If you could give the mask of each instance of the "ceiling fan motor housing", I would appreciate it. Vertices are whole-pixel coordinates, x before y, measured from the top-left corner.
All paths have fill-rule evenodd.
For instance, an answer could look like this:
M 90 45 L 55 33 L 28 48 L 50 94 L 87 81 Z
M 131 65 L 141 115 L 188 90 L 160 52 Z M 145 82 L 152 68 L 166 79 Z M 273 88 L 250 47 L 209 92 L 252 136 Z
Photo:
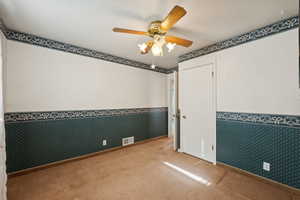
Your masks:
M 163 32 L 161 28 L 161 23 L 163 22 L 159 21 L 153 21 L 152 23 L 151 21 L 148 32 L 152 38 L 154 35 L 163 35 L 166 33 L 164 32 Z

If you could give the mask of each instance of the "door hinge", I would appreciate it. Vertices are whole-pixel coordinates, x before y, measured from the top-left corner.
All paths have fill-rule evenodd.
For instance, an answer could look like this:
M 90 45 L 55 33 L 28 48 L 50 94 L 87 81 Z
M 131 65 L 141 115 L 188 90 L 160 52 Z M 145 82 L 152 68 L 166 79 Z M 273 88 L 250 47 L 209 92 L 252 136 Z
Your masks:
M 212 151 L 214 151 L 214 145 L 212 145 Z
M 214 77 L 214 71 L 212 71 L 212 77 Z

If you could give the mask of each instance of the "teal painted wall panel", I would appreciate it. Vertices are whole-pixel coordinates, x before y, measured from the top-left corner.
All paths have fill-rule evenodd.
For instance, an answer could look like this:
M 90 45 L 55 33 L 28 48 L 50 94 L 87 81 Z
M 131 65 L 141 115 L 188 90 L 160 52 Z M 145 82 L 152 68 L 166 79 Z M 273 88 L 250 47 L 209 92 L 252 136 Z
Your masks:
M 135 136 L 135 141 L 140 141 L 158 136 L 167 135 L 168 120 L 166 111 L 160 112 L 151 112 L 114 116 L 109 116 L 94 118 L 38 121 L 17 122 L 13 123 L 6 123 L 7 164 L 7 171 L 12 172 L 58 161 L 95 152 L 114 147 L 121 146 L 123 137 Z M 102 139 L 107 139 L 107 146 L 102 146 Z
M 217 120 L 217 161 L 245 170 L 250 172 L 296 188 L 300 188 L 300 128 L 298 127 L 291 127 L 258 123 L 241 122 L 237 121 L 223 120 Z M 262 169 L 263 161 L 271 163 L 271 169 L 269 172 Z

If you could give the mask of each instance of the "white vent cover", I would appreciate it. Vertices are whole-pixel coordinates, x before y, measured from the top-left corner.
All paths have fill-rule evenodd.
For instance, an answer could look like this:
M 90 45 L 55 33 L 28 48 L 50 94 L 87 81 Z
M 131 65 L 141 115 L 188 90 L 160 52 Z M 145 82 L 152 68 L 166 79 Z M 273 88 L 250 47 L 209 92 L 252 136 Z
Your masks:
M 131 145 L 129 144 L 134 144 L 134 137 L 132 136 L 133 137 L 122 138 L 122 146 Z

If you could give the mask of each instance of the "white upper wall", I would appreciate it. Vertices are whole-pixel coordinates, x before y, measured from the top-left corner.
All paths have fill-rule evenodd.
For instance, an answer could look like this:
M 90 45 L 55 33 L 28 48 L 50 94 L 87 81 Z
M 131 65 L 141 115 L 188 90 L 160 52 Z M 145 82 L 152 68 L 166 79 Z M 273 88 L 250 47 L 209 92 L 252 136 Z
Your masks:
M 5 84 L 4 83 L 4 75 L 3 77 L 4 71 L 4 67 L 6 64 L 6 48 L 7 40 L 4 35 L 2 31 L 0 29 L 0 121 L 3 120 L 4 116 L 3 117 L 4 109 L 4 102 L 3 104 L 4 100 L 3 93 L 3 88 Z
M 239 46 L 225 50 L 221 52 L 217 53 L 218 57 L 217 106 L 218 111 L 248 112 L 259 113 L 268 113 L 283 114 L 300 115 L 300 109 L 299 68 L 299 63 L 298 58 L 299 54 L 298 45 L 298 28 L 290 31 L 285 32 Z
M 26 44 L 8 40 L 7 43 L 7 60 L 5 98 L 5 112 L 72 110 L 104 109 L 125 108 L 160 107 L 167 106 L 166 75 L 151 71 L 131 67 L 87 57 Z
M 181 63 L 180 66 L 195 64 L 201 59 L 205 59 L 209 56 L 215 56 L 217 63 L 217 111 L 258 113 L 281 114 L 300 115 L 300 109 L 299 69 L 298 53 L 299 55 L 298 44 L 298 28 L 288 31 L 227 49 L 208 55 L 197 58 Z

